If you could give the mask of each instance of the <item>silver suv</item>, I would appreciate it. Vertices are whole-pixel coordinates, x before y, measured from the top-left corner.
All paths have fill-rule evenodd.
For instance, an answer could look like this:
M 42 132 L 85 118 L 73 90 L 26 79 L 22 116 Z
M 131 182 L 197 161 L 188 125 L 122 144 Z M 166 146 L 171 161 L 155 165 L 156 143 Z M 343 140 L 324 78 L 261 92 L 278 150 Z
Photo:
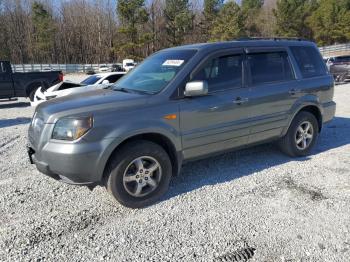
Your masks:
M 56 99 L 38 106 L 29 129 L 29 142 L 28 151 L 30 159 L 40 172 L 67 183 L 92 187 L 102 185 L 123 205 L 134 208 L 144 207 L 157 201 L 167 190 L 172 176 L 179 174 L 183 162 L 205 157 L 245 146 L 277 140 L 282 151 L 293 157 L 304 156 L 310 153 L 324 124 L 333 118 L 336 106 L 333 101 L 334 83 L 315 44 L 307 41 L 274 40 L 248 40 L 190 45 L 163 50 L 155 53 L 110 88 Z

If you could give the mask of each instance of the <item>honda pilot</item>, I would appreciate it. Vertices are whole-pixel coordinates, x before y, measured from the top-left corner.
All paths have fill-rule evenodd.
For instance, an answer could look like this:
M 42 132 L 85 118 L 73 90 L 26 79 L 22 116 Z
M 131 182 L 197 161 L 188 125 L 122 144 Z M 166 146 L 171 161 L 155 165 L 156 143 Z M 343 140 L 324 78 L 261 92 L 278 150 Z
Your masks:
M 283 152 L 292 157 L 298 157 L 310 154 L 324 125 L 334 117 L 336 105 L 333 100 L 334 86 L 333 80 L 315 44 L 309 41 L 277 39 L 265 40 L 247 39 L 227 42 L 188 45 L 162 50 L 152 55 L 113 85 L 105 89 L 54 99 L 38 106 L 29 128 L 29 142 L 28 151 L 30 159 L 39 171 L 57 180 L 76 185 L 86 185 L 92 188 L 97 185 L 103 186 L 123 205 L 133 208 L 145 207 L 157 201 L 167 190 L 172 177 L 179 174 L 183 163 L 193 160 L 244 147 L 272 141 L 276 141 Z

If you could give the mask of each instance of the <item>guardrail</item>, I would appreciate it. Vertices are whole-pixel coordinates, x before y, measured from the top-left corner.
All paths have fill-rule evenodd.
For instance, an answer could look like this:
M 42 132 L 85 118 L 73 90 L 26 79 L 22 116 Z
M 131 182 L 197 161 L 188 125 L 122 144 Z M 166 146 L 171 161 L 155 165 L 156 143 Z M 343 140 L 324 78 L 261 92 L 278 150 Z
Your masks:
M 350 43 L 346 43 L 348 44 L 343 44 L 328 46 L 318 48 L 323 56 L 324 57 L 328 57 L 346 55 L 350 55 Z
M 96 72 L 98 72 L 98 70 L 101 65 L 105 65 L 111 68 L 113 64 L 13 64 L 12 67 L 13 72 L 20 72 L 51 71 L 62 71 L 65 73 L 85 73 L 89 70 L 91 69 L 95 71 Z M 117 63 L 120 65 L 122 64 Z
M 45 71 L 52 71 L 57 70 L 62 71 L 65 73 L 85 73 L 92 68 L 96 73 L 101 65 L 107 65 L 110 69 L 113 64 L 107 63 L 103 64 L 16 64 L 12 65 L 13 72 L 22 72 Z M 350 55 L 350 43 L 342 44 L 330 46 L 320 47 L 319 49 L 323 57 L 328 57 L 346 55 Z M 117 64 L 121 65 L 120 63 Z

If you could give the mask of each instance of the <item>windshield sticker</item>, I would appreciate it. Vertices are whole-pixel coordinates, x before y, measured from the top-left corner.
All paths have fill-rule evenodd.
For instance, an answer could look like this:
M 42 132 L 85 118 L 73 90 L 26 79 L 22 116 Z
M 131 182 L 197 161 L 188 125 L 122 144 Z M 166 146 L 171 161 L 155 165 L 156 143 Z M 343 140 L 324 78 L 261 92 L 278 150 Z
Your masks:
M 161 65 L 166 66 L 173 66 L 177 67 L 181 66 L 184 62 L 184 60 L 167 60 Z

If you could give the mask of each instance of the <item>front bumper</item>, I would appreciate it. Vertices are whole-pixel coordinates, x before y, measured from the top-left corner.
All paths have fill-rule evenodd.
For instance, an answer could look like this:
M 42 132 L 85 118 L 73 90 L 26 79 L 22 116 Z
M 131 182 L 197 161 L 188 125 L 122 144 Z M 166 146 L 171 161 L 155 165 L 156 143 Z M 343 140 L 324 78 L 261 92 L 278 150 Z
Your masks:
M 104 156 L 106 149 L 110 144 L 110 140 L 102 140 L 101 142 L 91 143 L 67 143 L 49 142 L 39 150 L 36 150 L 32 145 L 28 144 L 28 153 L 29 159 L 36 167 L 40 172 L 54 179 L 65 183 L 77 185 L 87 185 L 98 184 L 102 181 L 102 176 L 106 160 Z

